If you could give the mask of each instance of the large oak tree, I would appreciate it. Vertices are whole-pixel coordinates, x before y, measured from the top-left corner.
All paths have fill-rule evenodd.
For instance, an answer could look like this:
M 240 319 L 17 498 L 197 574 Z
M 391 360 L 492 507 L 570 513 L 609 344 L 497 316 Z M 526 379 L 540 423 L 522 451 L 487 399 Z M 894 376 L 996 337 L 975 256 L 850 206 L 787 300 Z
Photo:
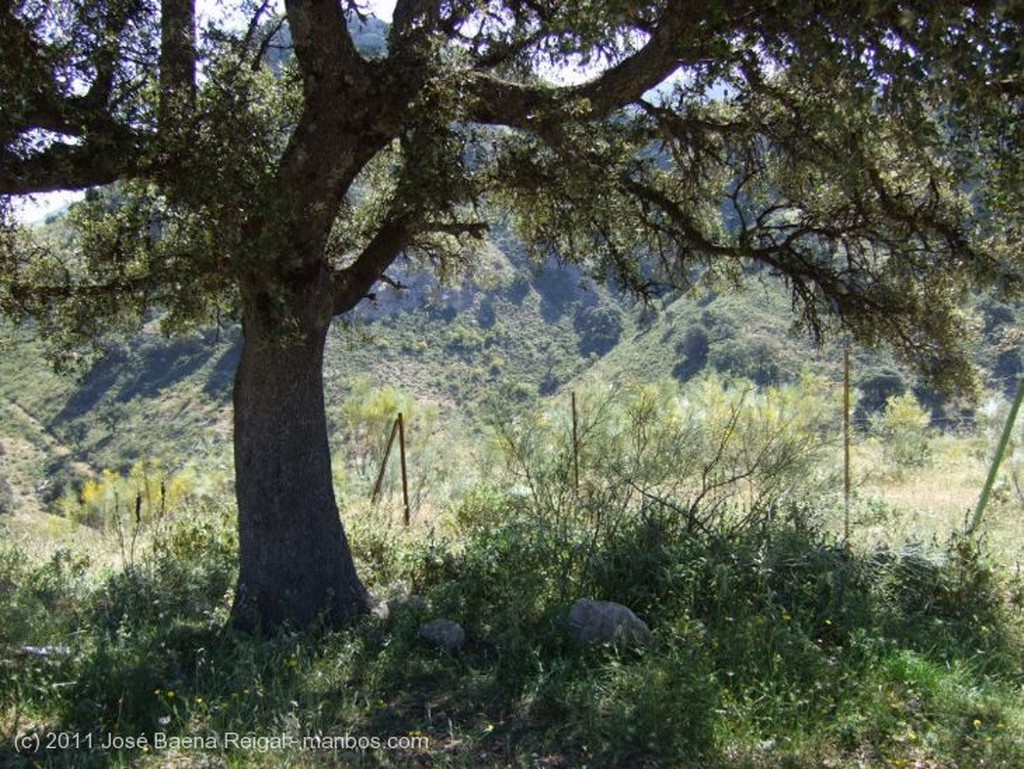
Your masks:
M 194 0 L 0 0 L 0 196 L 60 190 L 93 190 L 74 215 L 76 234 L 71 250 L 49 249 L 15 227 L 5 207 L 0 301 L 10 314 L 34 316 L 64 351 L 157 314 L 171 331 L 230 309 L 241 319 L 245 342 L 234 388 L 234 439 L 241 559 L 234 614 L 238 622 L 343 624 L 367 608 L 369 598 L 353 566 L 333 492 L 322 386 L 322 356 L 331 320 L 368 298 L 399 258 L 422 260 L 443 269 L 466 256 L 496 210 L 509 214 L 536 254 L 580 261 L 622 287 L 642 293 L 700 283 L 728 285 L 752 274 L 777 276 L 791 287 L 798 316 L 816 333 L 841 328 L 868 342 L 887 339 L 949 381 L 964 378 L 962 293 L 982 280 L 1016 284 L 1011 255 L 1019 236 L 1021 204 L 1021 11 L 1018 3 L 816 0 L 797 4 L 740 0 L 398 0 L 384 50 L 360 51 L 352 33 L 365 9 L 352 0 L 239 1 L 233 24 L 197 26 Z

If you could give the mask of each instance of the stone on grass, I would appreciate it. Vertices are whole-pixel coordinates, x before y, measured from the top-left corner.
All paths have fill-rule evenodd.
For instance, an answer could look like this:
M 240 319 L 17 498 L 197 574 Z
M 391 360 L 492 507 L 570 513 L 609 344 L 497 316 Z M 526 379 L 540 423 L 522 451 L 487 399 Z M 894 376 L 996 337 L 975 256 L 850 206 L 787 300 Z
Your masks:
M 55 646 L 51 645 L 43 646 L 22 646 L 19 651 L 24 656 L 39 659 L 61 658 L 69 656 L 71 652 L 69 648 L 64 646 Z
M 400 596 L 375 601 L 371 608 L 371 614 L 382 623 L 389 623 L 398 611 L 424 612 L 429 609 L 429 604 L 423 597 L 415 594 Z
M 580 599 L 571 607 L 569 615 L 569 629 L 572 640 L 579 647 L 608 643 L 643 644 L 649 640 L 651 633 L 646 623 L 641 620 L 627 607 L 615 602 Z
M 421 626 L 418 633 L 418 637 L 434 646 L 450 653 L 454 653 L 460 650 L 465 642 L 465 633 L 462 627 L 456 622 L 446 619 L 436 619 Z
M 373 599 L 371 602 L 370 614 L 382 623 L 387 623 L 390 619 L 392 610 L 390 601 L 381 599 Z

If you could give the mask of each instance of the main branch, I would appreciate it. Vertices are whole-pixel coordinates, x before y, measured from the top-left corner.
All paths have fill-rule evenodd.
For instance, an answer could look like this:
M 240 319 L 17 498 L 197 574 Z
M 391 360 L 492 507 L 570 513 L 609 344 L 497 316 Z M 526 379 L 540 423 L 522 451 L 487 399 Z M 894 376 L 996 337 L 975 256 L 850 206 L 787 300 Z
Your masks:
M 647 43 L 639 50 L 591 81 L 575 86 L 549 87 L 510 82 L 478 70 L 471 79 L 472 98 L 470 108 L 470 118 L 484 124 L 505 125 L 544 134 L 544 127 L 569 119 L 566 107 L 585 105 L 589 118 L 600 119 L 639 100 L 646 92 L 662 83 L 682 67 L 697 64 L 708 56 L 707 45 L 720 31 L 706 19 L 706 4 L 682 0 L 673 0 L 668 3 Z M 730 19 L 729 10 L 721 13 L 721 18 Z

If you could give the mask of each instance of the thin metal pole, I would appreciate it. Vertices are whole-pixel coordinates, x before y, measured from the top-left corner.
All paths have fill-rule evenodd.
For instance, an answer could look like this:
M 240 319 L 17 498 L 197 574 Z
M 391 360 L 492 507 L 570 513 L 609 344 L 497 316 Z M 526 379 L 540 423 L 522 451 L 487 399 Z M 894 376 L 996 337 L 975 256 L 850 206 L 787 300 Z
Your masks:
M 965 535 L 972 535 L 980 524 L 982 518 L 1002 460 L 1008 445 L 1024 396 L 1024 379 L 1022 379 L 1018 387 L 1018 391 L 1005 424 L 998 446 L 983 489 L 972 519 L 965 531 Z
M 400 411 L 397 417 L 396 425 L 398 430 L 403 494 L 404 510 L 404 522 L 407 527 L 410 523 L 410 506 L 407 473 L 406 452 L 403 415 Z

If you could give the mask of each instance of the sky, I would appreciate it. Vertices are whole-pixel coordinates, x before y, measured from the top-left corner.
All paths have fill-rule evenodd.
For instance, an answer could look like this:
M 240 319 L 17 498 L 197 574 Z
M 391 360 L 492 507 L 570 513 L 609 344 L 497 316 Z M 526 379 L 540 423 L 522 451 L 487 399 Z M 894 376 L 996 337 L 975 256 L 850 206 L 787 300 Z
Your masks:
M 370 9 L 372 13 L 382 20 L 390 22 L 395 4 L 395 0 L 369 0 L 365 3 Z

